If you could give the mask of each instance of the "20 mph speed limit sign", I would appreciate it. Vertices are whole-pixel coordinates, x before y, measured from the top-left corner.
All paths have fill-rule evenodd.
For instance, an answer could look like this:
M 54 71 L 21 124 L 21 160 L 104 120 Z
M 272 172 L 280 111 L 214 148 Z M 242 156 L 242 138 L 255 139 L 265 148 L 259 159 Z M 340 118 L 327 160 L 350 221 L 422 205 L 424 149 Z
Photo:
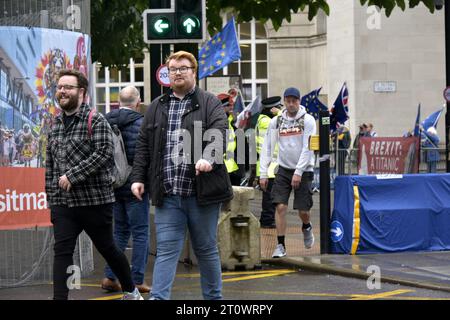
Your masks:
M 170 82 L 168 69 L 166 65 L 162 65 L 157 69 L 156 76 L 157 80 L 159 84 L 166 87 L 170 87 Z

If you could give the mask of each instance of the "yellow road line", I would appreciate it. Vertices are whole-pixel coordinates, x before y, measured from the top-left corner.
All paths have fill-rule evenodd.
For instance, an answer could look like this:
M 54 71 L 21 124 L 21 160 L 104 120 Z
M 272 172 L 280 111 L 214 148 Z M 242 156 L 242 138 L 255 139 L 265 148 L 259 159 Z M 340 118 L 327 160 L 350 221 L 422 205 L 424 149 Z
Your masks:
M 290 292 L 268 291 L 248 290 L 244 290 L 223 288 L 223 292 L 237 292 L 241 293 L 243 292 L 251 294 L 258 294 L 274 296 L 292 296 L 336 298 L 349 298 L 353 300 L 365 300 L 386 298 L 394 300 L 446 300 L 450 301 L 450 298 L 443 298 L 421 297 L 399 297 L 398 295 L 415 291 L 413 290 L 399 290 L 381 293 L 372 295 L 362 294 L 348 294 L 328 293 L 306 292 Z M 186 286 L 178 286 L 174 287 L 172 291 L 184 291 L 187 289 L 200 289 L 199 285 L 190 285 Z M 94 298 L 89 300 L 114 300 L 122 298 L 121 294 L 104 297 Z
M 267 291 L 244 290 L 245 293 L 260 294 L 276 296 L 289 296 L 287 295 L 296 296 L 323 297 L 349 298 L 353 300 L 363 300 L 378 299 L 384 297 L 390 297 L 396 295 L 415 291 L 413 290 L 399 290 L 382 293 L 374 295 L 360 294 L 348 294 L 326 293 L 302 292 L 289 292 Z M 242 290 L 230 289 L 224 288 L 224 292 L 243 292 Z M 392 297 L 401 300 L 403 297 Z
M 286 292 L 272 291 L 268 291 L 262 290 L 264 291 L 254 290 L 243 290 L 222 288 L 224 292 L 243 292 L 253 294 L 260 294 L 276 296 L 286 296 L 290 295 L 295 296 L 309 296 L 316 297 L 314 296 L 321 297 L 349 297 L 358 296 L 360 295 L 345 294 L 323 293 L 301 292 Z
M 286 274 L 295 272 L 297 271 L 285 271 L 283 272 L 277 272 L 261 274 L 256 275 L 252 275 L 240 277 L 225 279 L 222 280 L 222 282 L 233 282 L 249 280 L 264 278 L 268 277 L 272 277 Z
M 222 276 L 228 276 L 246 274 L 250 274 L 249 276 L 239 277 L 235 278 L 223 279 L 223 282 L 232 282 L 244 280 L 248 280 L 276 276 L 291 273 L 298 272 L 294 270 L 284 269 L 278 270 L 268 270 L 264 271 L 244 272 L 231 272 L 223 273 Z M 176 277 L 189 278 L 196 278 L 200 277 L 200 274 L 185 274 L 183 275 L 176 275 Z M 101 284 L 86 283 L 82 283 L 81 286 L 84 287 L 101 287 Z
M 89 299 L 90 300 L 117 300 L 122 298 L 123 296 L 123 294 L 119 294 L 117 295 L 113 295 L 105 297 L 101 297 Z
M 285 272 L 289 271 L 289 272 L 294 271 L 296 270 L 290 269 L 272 269 L 268 270 L 250 271 L 243 271 L 227 272 L 223 272 L 222 275 L 223 276 L 241 275 L 246 274 L 263 274 L 270 273 Z M 177 274 L 176 277 L 179 278 L 195 278 L 200 277 L 200 273 L 196 273 L 194 274 Z
M 99 284 L 86 283 L 82 283 L 81 286 L 84 287 L 96 287 L 101 288 L 101 284 L 97 283 Z
M 396 300 L 446 300 L 450 301 L 450 298 L 441 298 L 423 297 L 393 297 L 389 299 Z
M 413 292 L 416 290 L 395 290 L 393 291 L 392 291 L 381 293 L 370 295 L 362 295 L 358 297 L 351 299 L 354 300 L 370 300 L 384 298 L 391 297 L 393 296 L 411 292 Z

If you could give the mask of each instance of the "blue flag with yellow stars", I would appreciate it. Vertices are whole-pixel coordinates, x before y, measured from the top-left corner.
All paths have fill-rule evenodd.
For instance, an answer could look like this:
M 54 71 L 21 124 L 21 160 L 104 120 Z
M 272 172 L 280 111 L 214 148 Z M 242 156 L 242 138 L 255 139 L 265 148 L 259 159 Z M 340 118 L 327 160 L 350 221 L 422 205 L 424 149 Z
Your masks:
M 224 27 L 221 32 L 218 33 L 199 50 L 199 80 L 210 75 L 226 66 L 232 62 L 241 59 L 241 53 L 235 27 L 234 16 Z
M 308 113 L 313 116 L 316 120 L 319 118 L 319 111 L 327 111 L 328 107 L 321 102 L 318 97 L 319 97 L 319 93 L 321 89 L 321 88 L 314 90 L 309 93 L 301 98 L 301 105 L 305 107 L 307 112 Z

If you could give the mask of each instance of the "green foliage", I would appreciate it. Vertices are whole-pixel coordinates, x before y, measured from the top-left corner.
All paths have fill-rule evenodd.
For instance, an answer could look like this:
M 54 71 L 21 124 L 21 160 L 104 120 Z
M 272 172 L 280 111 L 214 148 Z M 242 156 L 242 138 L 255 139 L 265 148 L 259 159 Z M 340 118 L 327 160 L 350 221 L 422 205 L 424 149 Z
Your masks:
M 368 2 L 368 5 L 375 5 L 380 8 L 384 8 L 386 16 L 389 17 L 393 10 L 397 6 L 403 11 L 405 10 L 406 6 L 405 0 L 360 0 L 361 4 L 364 5 Z M 434 4 L 434 0 L 408 0 L 409 8 L 413 8 L 420 4 L 421 2 L 433 13 L 435 9 Z
M 104 66 L 117 66 L 128 65 L 130 57 L 138 58 L 143 56 L 142 50 L 145 46 L 143 39 L 143 23 L 141 14 L 146 8 L 149 2 L 141 0 L 97 0 L 91 2 L 91 25 L 92 47 L 92 61 L 101 61 Z

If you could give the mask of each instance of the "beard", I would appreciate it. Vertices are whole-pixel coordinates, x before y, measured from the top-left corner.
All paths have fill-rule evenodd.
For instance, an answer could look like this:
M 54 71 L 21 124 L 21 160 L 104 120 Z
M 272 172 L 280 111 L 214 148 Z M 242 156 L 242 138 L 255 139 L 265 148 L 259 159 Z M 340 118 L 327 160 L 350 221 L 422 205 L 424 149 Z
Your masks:
M 66 112 L 70 112 L 75 110 L 78 106 L 78 95 L 73 95 L 67 96 L 67 95 L 63 97 L 68 100 L 63 103 L 64 102 L 61 102 L 62 97 L 58 97 L 58 101 L 59 105 L 63 111 L 64 110 Z

